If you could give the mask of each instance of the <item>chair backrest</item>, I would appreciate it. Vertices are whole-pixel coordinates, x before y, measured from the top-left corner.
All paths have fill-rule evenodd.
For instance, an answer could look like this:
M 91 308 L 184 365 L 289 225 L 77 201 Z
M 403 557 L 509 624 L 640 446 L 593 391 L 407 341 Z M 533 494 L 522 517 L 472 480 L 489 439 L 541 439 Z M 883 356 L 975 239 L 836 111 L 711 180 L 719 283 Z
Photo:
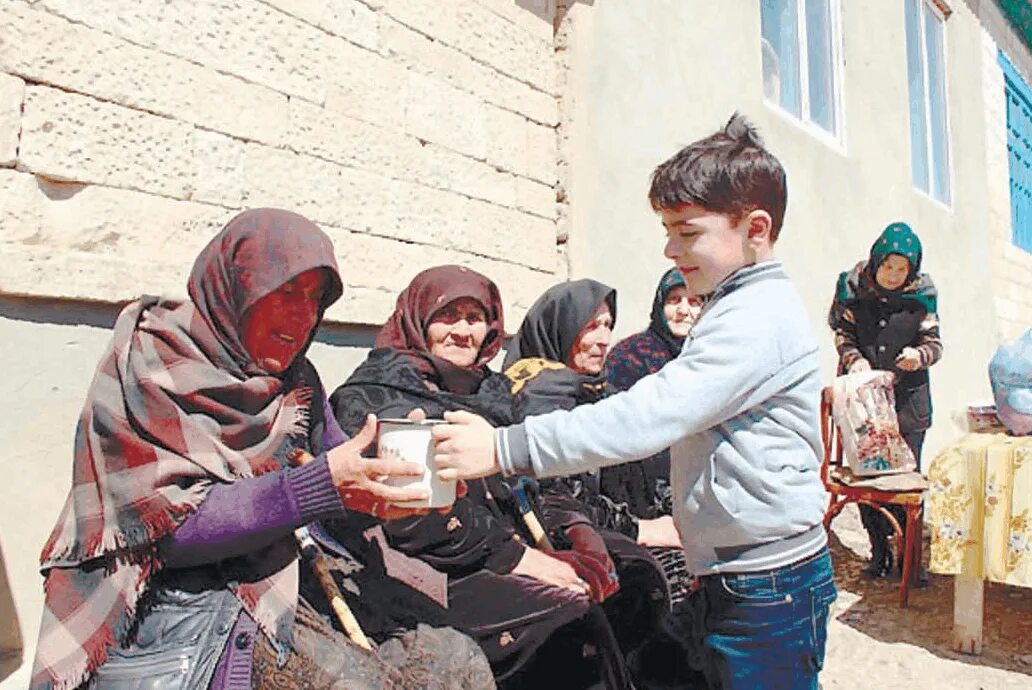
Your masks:
M 828 386 L 822 389 L 820 409 L 820 424 L 823 447 L 823 458 L 821 472 L 822 481 L 827 485 L 829 472 L 832 466 L 842 466 L 843 452 L 840 435 L 832 414 L 832 388 Z

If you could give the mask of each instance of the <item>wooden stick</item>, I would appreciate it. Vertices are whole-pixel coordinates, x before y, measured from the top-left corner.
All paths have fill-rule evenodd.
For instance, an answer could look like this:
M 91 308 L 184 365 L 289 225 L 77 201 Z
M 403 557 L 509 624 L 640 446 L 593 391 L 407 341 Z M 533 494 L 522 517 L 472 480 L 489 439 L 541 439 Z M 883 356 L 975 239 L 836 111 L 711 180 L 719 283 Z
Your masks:
M 555 550 L 531 505 L 526 492 L 525 484 L 520 480 L 512 490 L 517 503 L 519 513 L 531 534 L 537 548 L 542 551 L 548 553 Z
M 328 560 L 306 526 L 295 529 L 295 537 L 301 552 L 310 565 L 320 584 L 334 612 L 344 631 L 353 643 L 371 652 L 373 648 L 350 608 L 347 604 L 330 571 Z M 292 455 L 291 460 L 299 466 L 314 460 L 311 454 L 299 448 Z
M 302 553 L 308 561 L 322 588 L 338 620 L 349 638 L 357 645 L 372 652 L 372 646 L 336 584 L 330 571 L 327 558 L 311 535 L 307 527 L 301 527 L 295 530 L 295 535 Z

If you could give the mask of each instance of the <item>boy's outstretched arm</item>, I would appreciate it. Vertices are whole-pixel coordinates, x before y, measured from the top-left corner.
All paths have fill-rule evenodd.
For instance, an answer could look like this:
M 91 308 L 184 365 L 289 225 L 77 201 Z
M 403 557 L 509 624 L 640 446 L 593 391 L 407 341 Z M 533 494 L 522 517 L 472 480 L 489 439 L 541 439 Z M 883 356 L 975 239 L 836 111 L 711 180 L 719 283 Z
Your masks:
M 434 427 L 439 467 L 454 470 L 443 476 L 482 477 L 500 469 L 505 474 L 527 473 L 545 477 L 570 474 L 647 457 L 689 436 L 701 433 L 766 402 L 769 398 L 809 377 L 818 367 L 816 345 L 809 339 L 787 339 L 801 346 L 785 353 L 778 345 L 787 341 L 777 330 L 784 327 L 776 314 L 758 318 L 754 309 L 747 314 L 722 314 L 723 319 L 746 324 L 744 328 L 729 328 L 714 318 L 700 320 L 694 337 L 682 354 L 657 373 L 643 378 L 629 390 L 592 404 L 527 418 L 522 424 L 493 430 L 485 421 L 467 413 L 455 413 L 454 424 Z M 787 323 L 806 323 L 800 306 L 799 319 L 787 319 Z M 811 393 L 816 401 L 819 390 Z

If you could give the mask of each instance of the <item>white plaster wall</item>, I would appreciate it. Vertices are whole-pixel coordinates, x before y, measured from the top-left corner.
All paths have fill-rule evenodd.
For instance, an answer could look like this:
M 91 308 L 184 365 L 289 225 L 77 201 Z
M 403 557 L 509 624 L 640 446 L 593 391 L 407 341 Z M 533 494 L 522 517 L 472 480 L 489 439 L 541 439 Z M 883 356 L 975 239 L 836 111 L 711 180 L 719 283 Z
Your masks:
M 0 482 L 0 537 L 26 648 L 24 665 L 0 686 L 10 690 L 27 688 L 36 643 L 43 597 L 42 580 L 37 569 L 40 550 L 50 533 L 71 483 L 71 460 L 75 425 L 96 366 L 110 333 L 103 327 L 32 322 L 0 316 L 0 400 L 4 400 L 4 413 L 0 418 L 3 478 Z
M 821 344 L 824 375 L 830 380 L 836 358 L 825 318 L 838 273 L 866 256 L 874 239 L 891 220 L 906 220 L 919 234 L 925 246 L 925 266 L 938 283 L 946 354 L 931 372 L 937 419 L 928 439 L 927 458 L 958 432 L 950 417 L 970 400 L 989 393 L 985 367 L 996 341 L 990 274 L 992 240 L 987 223 L 986 141 L 982 94 L 982 35 L 977 20 L 961 2 L 947 23 L 947 71 L 954 203 L 948 208 L 915 190 L 911 183 L 903 10 L 899 3 L 870 0 L 841 1 L 844 65 L 841 86 L 845 117 L 841 144 L 828 144 L 762 98 L 759 2 L 710 3 L 669 0 L 635 3 L 600 0 L 592 5 L 573 6 L 571 96 L 575 101 L 565 144 L 573 157 L 569 182 L 570 260 L 573 277 L 592 276 L 614 285 L 620 292 L 619 335 L 644 327 L 655 282 L 668 263 L 662 256 L 664 233 L 647 203 L 648 178 L 653 167 L 684 145 L 713 132 L 737 109 L 751 118 L 788 172 L 789 202 L 783 233 L 775 249 L 802 294 Z

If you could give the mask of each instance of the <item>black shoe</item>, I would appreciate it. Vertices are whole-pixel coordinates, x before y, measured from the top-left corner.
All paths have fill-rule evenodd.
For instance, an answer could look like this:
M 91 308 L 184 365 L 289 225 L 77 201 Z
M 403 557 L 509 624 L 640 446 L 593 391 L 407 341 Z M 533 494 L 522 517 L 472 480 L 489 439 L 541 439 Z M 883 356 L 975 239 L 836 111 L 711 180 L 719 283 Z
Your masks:
M 869 577 L 877 579 L 885 578 L 891 575 L 893 568 L 893 554 L 886 546 L 881 549 L 875 549 L 875 552 L 868 567 L 863 570 L 863 573 Z
M 866 576 L 873 579 L 883 579 L 889 577 L 891 573 L 891 568 L 885 565 L 884 561 L 879 562 L 873 561 L 861 572 Z

